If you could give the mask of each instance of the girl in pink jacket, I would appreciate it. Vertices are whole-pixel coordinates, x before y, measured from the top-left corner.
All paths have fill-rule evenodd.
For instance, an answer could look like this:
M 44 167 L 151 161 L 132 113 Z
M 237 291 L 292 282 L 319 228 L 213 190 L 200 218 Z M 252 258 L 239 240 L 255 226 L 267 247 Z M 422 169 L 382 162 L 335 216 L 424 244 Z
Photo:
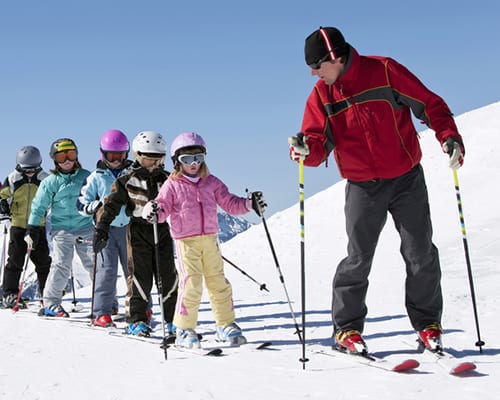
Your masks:
M 200 343 L 195 330 L 197 323 L 203 288 L 203 278 L 207 288 L 216 324 L 216 332 L 217 340 L 237 346 L 247 342 L 236 322 L 232 299 L 232 287 L 224 275 L 223 260 L 218 244 L 217 235 L 219 230 L 217 214 L 217 205 L 230 215 L 245 214 L 253 209 L 260 217 L 267 205 L 261 192 L 250 193 L 247 199 L 231 194 L 223 182 L 209 173 L 205 160 L 206 152 L 206 144 L 201 136 L 192 132 L 185 132 L 176 137 L 171 146 L 171 153 L 174 169 L 162 186 L 156 199 L 147 203 L 142 216 L 150 222 L 156 214 L 158 223 L 164 222 L 169 216 L 171 236 L 175 241 L 179 279 L 179 291 L 173 323 L 176 327 L 176 346 L 188 348 L 200 348 Z

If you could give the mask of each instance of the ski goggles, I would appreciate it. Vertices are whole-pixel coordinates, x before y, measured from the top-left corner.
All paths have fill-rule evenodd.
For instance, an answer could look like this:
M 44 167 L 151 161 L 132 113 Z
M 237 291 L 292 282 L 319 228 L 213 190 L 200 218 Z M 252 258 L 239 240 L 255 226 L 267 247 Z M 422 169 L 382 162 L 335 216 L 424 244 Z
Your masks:
M 40 168 L 22 168 L 20 172 L 27 174 L 33 174 L 38 172 L 39 170 L 40 172 Z
M 330 53 L 327 53 L 326 55 L 317 61 L 307 65 L 311 68 L 311 69 L 316 70 L 320 69 L 322 63 L 327 61 L 329 59 L 330 55 Z
M 128 153 L 124 151 L 118 152 L 108 151 L 104 151 L 103 154 L 105 158 L 108 162 L 121 161 L 122 161 L 126 158 L 127 154 Z
M 63 163 L 67 161 L 67 160 L 72 161 L 76 161 L 77 159 L 77 152 L 74 150 L 66 150 L 68 151 L 64 151 L 56 153 L 55 152 L 54 159 L 57 163 Z
M 164 154 L 156 153 L 143 153 L 141 152 L 137 154 L 139 155 L 139 156 L 146 159 L 151 159 L 158 160 L 164 158 L 165 156 Z
M 177 157 L 178 161 L 186 165 L 198 165 L 202 164 L 205 160 L 205 154 L 203 153 L 199 153 L 195 154 L 182 154 Z
M 22 167 L 18 165 L 17 167 L 16 165 L 16 170 L 21 173 L 27 174 L 36 173 L 42 170 L 42 168 L 38 166 L 39 167 Z

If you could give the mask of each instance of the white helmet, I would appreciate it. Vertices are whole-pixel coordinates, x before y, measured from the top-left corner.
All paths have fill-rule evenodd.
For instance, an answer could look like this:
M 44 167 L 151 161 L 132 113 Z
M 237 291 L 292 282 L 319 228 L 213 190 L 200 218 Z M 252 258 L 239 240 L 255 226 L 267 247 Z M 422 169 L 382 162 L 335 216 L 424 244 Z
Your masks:
M 165 155 L 167 150 L 167 145 L 161 134 L 153 131 L 141 131 L 133 140 L 132 144 L 132 148 L 135 157 L 142 154 L 158 154 Z

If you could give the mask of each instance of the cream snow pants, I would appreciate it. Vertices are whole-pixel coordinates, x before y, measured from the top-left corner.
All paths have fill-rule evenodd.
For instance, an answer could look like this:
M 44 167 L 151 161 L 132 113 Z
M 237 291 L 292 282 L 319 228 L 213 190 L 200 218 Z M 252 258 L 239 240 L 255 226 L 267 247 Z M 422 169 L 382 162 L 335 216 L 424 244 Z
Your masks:
M 213 314 L 217 326 L 225 326 L 234 322 L 235 318 L 232 296 L 232 287 L 224 274 L 224 266 L 216 235 L 204 235 L 181 239 L 175 241 L 179 282 L 178 295 L 173 323 L 177 327 L 184 329 L 196 329 L 199 308 L 203 291 L 203 279 L 207 288 Z

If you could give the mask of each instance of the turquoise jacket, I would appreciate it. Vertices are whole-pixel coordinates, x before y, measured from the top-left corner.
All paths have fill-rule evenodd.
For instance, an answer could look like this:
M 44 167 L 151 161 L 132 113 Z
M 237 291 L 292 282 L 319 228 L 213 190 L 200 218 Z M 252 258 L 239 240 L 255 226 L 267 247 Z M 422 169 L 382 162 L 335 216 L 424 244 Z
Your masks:
M 79 169 L 72 173 L 64 174 L 59 172 L 53 173 L 41 181 L 40 185 L 32 203 L 30 216 L 28 221 L 28 225 L 37 226 L 41 226 L 44 218 L 50 209 L 50 225 L 53 230 L 62 230 L 73 231 L 85 228 L 93 225 L 91 216 L 84 216 L 79 213 L 76 206 L 82 184 L 89 175 L 89 171 L 85 169 Z

